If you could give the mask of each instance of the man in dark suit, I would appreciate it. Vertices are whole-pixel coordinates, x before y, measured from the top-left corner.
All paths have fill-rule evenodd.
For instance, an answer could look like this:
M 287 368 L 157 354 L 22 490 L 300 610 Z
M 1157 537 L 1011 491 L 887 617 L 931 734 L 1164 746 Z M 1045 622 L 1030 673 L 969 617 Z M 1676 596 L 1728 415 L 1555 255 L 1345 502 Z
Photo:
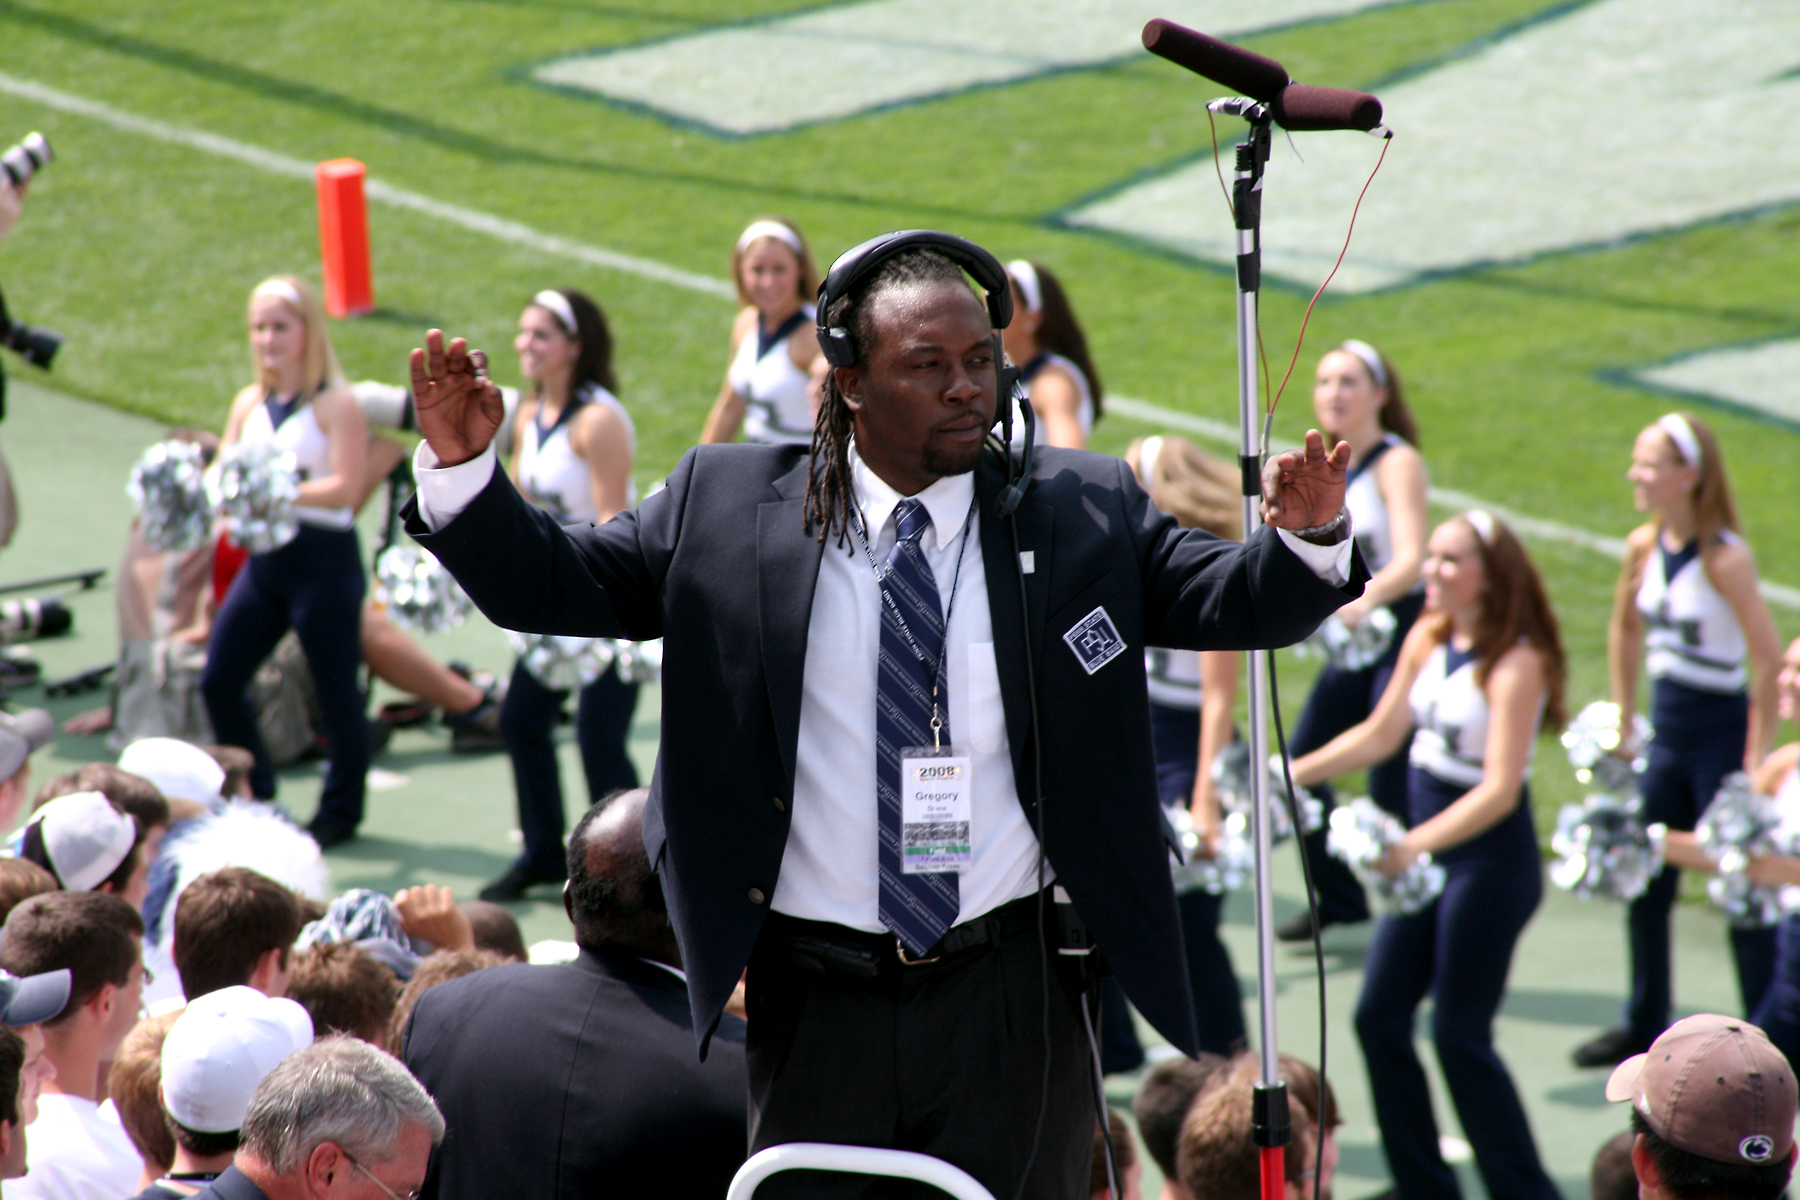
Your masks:
M 687 993 L 660 888 L 640 836 L 647 792 L 639 788 L 598 803 L 579 821 L 570 841 L 565 902 L 581 953 L 573 963 L 559 966 L 505 965 L 441 984 L 423 993 L 408 1026 L 401 1057 L 439 1103 L 446 1120 L 446 1138 L 434 1153 L 422 1195 L 448 1200 L 509 1195 L 549 1198 L 626 1194 L 721 1198 L 746 1153 L 744 1023 L 727 1015 L 714 1036 L 713 1052 L 704 1063 L 694 1061 Z
M 983 448 L 997 409 L 1000 328 L 1011 314 L 1003 273 L 984 250 L 938 234 L 897 235 L 878 260 L 852 250 L 827 279 L 819 334 L 845 364 L 828 373 L 814 448 L 701 447 L 685 456 L 659 494 L 601 527 L 561 529 L 516 497 L 489 448 L 504 406 L 465 345 L 434 332 L 412 363 L 420 424 L 419 497 L 408 524 L 498 625 L 532 631 L 665 640 L 663 740 L 644 829 L 684 955 L 700 1048 L 747 961 L 752 1147 L 814 1139 L 919 1150 L 951 1160 L 1001 1195 L 1074 1196 L 1084 1190 L 1093 1113 L 1078 998 L 1085 985 L 1051 969 L 1045 882 L 1055 879 L 1143 1014 L 1188 1053 L 1197 1046 L 1155 792 L 1142 654 L 1144 646 L 1249 649 L 1297 642 L 1362 586 L 1342 505 L 1347 445 L 1326 453 L 1318 433 L 1264 471 L 1266 528 L 1242 546 L 1181 529 L 1153 507 L 1120 460 L 1076 451 L 1040 451 L 1014 516 L 998 509 L 1016 466 Z M 897 774 L 928 725 L 959 753 L 972 782 L 959 805 L 972 837 L 959 874 L 906 870 Z M 987 276 L 988 307 L 970 291 L 958 265 Z

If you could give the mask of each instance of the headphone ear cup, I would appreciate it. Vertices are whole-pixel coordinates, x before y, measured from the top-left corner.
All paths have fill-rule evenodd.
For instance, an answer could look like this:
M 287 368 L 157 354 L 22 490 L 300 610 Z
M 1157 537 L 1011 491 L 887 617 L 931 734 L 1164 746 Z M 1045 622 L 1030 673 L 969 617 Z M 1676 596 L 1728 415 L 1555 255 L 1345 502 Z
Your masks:
M 847 330 L 826 327 L 822 325 L 818 329 L 818 340 L 822 354 L 833 367 L 849 368 L 855 366 L 858 359 L 858 353 L 853 339 Z

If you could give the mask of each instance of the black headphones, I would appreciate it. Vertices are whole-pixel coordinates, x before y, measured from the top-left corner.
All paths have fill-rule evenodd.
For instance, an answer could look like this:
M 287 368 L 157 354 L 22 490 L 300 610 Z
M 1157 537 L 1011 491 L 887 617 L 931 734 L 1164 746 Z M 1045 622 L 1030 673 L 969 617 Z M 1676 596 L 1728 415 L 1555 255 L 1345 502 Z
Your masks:
M 819 287 L 817 298 L 817 338 L 823 355 L 833 367 L 854 367 L 861 356 L 849 328 L 828 325 L 828 312 L 835 303 L 859 289 L 887 260 L 917 247 L 937 252 L 963 268 L 983 289 L 993 334 L 995 362 L 1005 364 L 999 334 L 1012 320 L 1013 306 L 1010 278 L 997 258 L 979 245 L 954 235 L 928 230 L 903 230 L 877 236 L 839 255 Z M 997 406 L 1003 431 L 1001 449 L 1008 461 L 1008 482 L 996 507 L 997 516 L 1010 517 L 1022 501 L 1033 458 L 1035 421 L 1031 406 L 1023 401 L 1020 370 L 1004 364 L 998 373 Z M 1015 463 L 1005 451 L 1011 442 L 1014 400 L 1024 415 L 1025 429 L 1021 458 Z

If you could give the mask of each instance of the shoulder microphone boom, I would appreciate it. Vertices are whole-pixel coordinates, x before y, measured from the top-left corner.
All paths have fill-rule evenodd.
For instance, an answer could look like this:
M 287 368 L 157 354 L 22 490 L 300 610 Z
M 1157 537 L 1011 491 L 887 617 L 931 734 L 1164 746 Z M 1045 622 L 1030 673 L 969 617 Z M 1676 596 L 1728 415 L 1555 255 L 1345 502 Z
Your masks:
M 1158 17 L 1146 23 L 1141 38 L 1146 49 L 1214 82 L 1269 106 L 1275 123 L 1290 131 L 1375 130 L 1381 123 L 1382 107 L 1377 97 L 1357 91 L 1292 83 L 1286 69 L 1274 60 Z
M 1158 17 L 1148 22 L 1142 32 L 1142 43 L 1147 50 L 1206 78 L 1263 103 L 1272 103 L 1291 81 L 1286 69 L 1271 59 Z

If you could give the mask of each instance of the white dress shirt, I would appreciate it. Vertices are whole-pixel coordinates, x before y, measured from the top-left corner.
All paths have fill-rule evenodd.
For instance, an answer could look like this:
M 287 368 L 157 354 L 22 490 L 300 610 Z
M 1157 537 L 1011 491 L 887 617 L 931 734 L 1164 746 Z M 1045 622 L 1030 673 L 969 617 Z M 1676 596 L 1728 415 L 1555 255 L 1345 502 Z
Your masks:
M 868 556 L 853 532 L 845 550 L 826 542 L 812 602 L 805 661 L 791 825 L 771 906 L 778 912 L 872 932 L 884 930 L 878 916 L 875 708 L 881 596 Z M 1017 796 L 1000 689 L 972 473 L 940 479 L 917 494 L 933 520 L 921 542 L 942 602 L 951 606 L 945 642 L 949 729 L 953 744 L 971 757 L 973 863 L 959 878 L 960 922 L 1038 890 L 1038 843 Z M 421 442 L 415 458 L 420 517 L 434 531 L 458 515 L 488 483 L 498 465 L 493 447 L 463 465 L 441 469 L 428 444 Z M 897 536 L 892 512 L 903 497 L 867 467 L 851 448 L 853 494 L 872 536 L 875 561 L 883 564 Z M 1349 577 L 1351 540 L 1319 548 L 1280 530 L 1282 539 L 1320 578 L 1339 586 Z

